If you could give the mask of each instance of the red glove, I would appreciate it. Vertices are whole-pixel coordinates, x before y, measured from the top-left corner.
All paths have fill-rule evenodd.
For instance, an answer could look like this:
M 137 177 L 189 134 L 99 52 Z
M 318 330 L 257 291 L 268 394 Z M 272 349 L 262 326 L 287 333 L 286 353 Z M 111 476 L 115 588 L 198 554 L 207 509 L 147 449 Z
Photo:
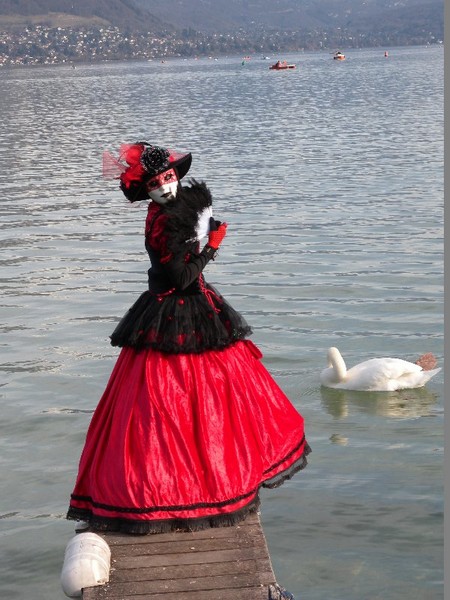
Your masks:
M 227 223 L 220 223 L 216 229 L 210 231 L 208 241 L 208 245 L 215 250 L 217 250 L 226 235 Z

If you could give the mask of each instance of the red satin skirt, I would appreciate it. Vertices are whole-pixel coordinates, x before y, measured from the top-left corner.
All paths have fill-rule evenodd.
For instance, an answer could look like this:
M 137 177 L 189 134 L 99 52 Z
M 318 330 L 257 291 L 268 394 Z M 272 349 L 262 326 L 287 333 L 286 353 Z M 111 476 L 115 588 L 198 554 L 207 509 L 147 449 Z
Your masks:
M 131 348 L 122 349 L 105 391 L 93 415 L 80 461 L 78 475 L 67 518 L 88 521 L 94 529 L 122 530 L 134 533 L 147 533 L 183 529 L 193 530 L 210 526 L 231 525 L 259 506 L 258 493 L 261 486 L 275 487 L 306 465 L 306 457 L 310 449 L 305 439 L 303 419 L 261 363 L 261 352 L 248 340 L 238 342 L 223 350 L 192 354 L 171 355 L 150 349 L 137 352 Z

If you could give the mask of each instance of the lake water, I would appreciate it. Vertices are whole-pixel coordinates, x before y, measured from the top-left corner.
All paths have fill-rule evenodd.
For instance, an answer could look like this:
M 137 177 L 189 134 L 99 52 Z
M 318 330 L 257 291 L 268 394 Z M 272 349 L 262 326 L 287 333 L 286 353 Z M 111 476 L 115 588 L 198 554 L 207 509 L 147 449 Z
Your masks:
M 75 526 L 64 519 L 87 427 L 118 354 L 107 339 L 119 319 L 145 287 L 147 264 L 142 235 L 146 206 L 128 204 L 114 182 L 102 179 L 101 160 L 103 149 L 116 150 L 121 142 L 142 139 L 194 153 L 190 176 L 207 181 L 214 197 L 216 217 L 229 222 L 228 234 L 217 260 L 207 267 L 207 277 L 251 323 L 266 365 L 306 419 L 307 436 L 313 450 L 307 469 L 277 490 L 262 492 L 262 519 L 277 580 L 300 600 L 437 600 L 443 598 L 443 491 L 444 369 L 423 388 L 395 393 L 339 392 L 320 388 L 319 379 L 329 345 L 338 346 L 349 366 L 376 356 L 395 356 L 414 361 L 420 354 L 432 351 L 443 368 L 443 48 L 437 47 L 391 48 L 387 59 L 383 49 L 348 50 L 346 62 L 333 61 L 329 52 L 279 56 L 297 64 L 295 71 L 270 72 L 268 61 L 256 56 L 242 64 L 242 57 L 198 60 L 23 68 L 1 71 L 0 176 L 1 198 L 1 396 L 0 597 L 10 600 L 63 600 L 59 579 L 65 547 Z

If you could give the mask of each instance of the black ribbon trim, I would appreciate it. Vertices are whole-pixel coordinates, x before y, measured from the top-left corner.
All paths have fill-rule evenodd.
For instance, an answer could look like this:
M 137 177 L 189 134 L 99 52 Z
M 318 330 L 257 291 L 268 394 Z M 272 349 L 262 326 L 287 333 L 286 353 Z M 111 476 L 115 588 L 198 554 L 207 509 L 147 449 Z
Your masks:
M 282 459 L 267 469 L 263 472 L 263 475 L 270 472 L 278 466 L 283 463 L 287 460 L 294 454 L 298 451 L 305 442 L 305 435 L 303 435 L 302 439 L 298 445 L 292 450 Z
M 155 507 L 135 508 L 117 507 L 117 506 L 100 503 L 95 501 L 89 496 L 70 495 L 73 500 L 84 501 L 89 502 L 93 507 L 115 512 L 119 512 L 136 514 L 140 514 L 164 511 L 181 511 L 196 510 L 204 508 L 218 508 L 234 504 L 249 497 L 253 494 L 257 494 L 258 488 L 258 487 L 245 494 L 228 500 L 217 502 L 205 502 L 188 505 L 154 506 Z

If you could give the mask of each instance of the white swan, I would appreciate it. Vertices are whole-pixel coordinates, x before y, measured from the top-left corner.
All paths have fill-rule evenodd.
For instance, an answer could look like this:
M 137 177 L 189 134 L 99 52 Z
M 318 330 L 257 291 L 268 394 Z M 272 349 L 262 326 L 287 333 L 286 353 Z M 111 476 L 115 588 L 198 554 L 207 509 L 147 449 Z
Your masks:
M 327 353 L 328 367 L 321 372 L 320 379 L 322 385 L 331 388 L 361 391 L 393 391 L 410 388 L 418 388 L 424 386 L 441 368 L 425 370 L 420 365 L 397 358 L 376 358 L 367 360 L 358 364 L 347 370 L 345 362 L 337 348 L 331 346 Z

